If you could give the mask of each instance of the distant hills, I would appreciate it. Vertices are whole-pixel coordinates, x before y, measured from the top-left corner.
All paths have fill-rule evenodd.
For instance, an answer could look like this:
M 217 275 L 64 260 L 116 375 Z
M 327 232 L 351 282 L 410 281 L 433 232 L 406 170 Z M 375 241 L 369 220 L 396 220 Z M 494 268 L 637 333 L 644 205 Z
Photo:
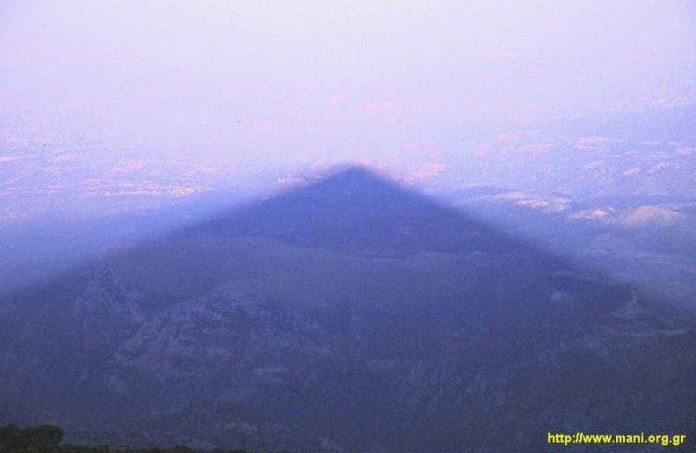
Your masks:
M 693 433 L 696 386 L 693 377 L 696 331 L 693 318 L 648 298 L 594 270 L 571 263 L 454 208 L 436 202 L 354 166 L 318 182 L 251 203 L 154 240 L 137 243 L 92 260 L 44 285 L 4 297 L 0 308 L 0 423 L 59 424 L 76 442 L 141 446 L 182 444 L 195 448 L 242 448 L 253 451 L 351 452 L 442 451 L 539 451 L 547 448 L 547 432 L 628 432 Z

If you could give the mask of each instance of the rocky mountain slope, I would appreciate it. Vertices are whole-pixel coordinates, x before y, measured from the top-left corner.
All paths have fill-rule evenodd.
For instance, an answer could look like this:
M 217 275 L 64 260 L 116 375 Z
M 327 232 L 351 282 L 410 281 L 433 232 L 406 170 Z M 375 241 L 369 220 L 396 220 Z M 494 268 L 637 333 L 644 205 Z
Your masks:
M 537 451 L 546 447 L 548 431 L 693 433 L 695 321 L 593 271 L 576 266 L 458 211 L 441 205 L 356 167 L 318 182 L 222 214 L 209 221 L 93 259 L 44 286 L 3 298 L 0 310 L 0 423 L 55 423 L 80 442 L 144 445 L 185 444 L 199 448 L 240 447 L 258 451 Z

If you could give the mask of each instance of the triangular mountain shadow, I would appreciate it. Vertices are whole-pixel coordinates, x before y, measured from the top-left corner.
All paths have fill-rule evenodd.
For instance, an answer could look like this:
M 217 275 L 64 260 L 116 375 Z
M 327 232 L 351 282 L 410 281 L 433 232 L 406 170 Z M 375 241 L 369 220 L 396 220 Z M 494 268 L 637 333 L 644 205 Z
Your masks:
M 613 284 L 599 272 L 572 264 L 552 253 L 476 219 L 461 210 L 441 204 L 435 200 L 405 188 L 362 167 L 349 167 L 321 180 L 234 208 L 206 221 L 175 231 L 156 240 L 147 242 L 94 259 L 65 273 L 47 284 L 11 297 L 26 306 L 75 298 L 97 275 L 103 261 L 109 260 L 112 278 L 120 278 L 119 284 L 140 295 L 143 308 L 155 308 L 204 295 L 219 285 L 247 278 L 255 278 L 273 269 L 259 267 L 258 245 L 273 242 L 301 248 L 364 258 L 405 258 L 431 252 L 463 257 L 468 265 L 456 272 L 471 272 L 479 290 L 500 286 L 499 276 L 507 283 L 516 282 L 526 289 L 542 281 L 549 288 L 583 288 L 591 292 L 601 288 L 613 292 L 615 297 L 585 298 L 584 309 L 592 307 L 606 311 L 630 299 L 630 292 L 626 286 Z M 532 312 L 549 308 L 545 302 L 515 308 Z M 495 309 L 495 301 L 486 301 L 487 309 Z M 496 272 L 485 272 L 486 268 L 496 268 Z
M 305 247 L 335 248 L 367 254 L 397 256 L 422 251 L 430 251 L 459 254 L 481 252 L 501 255 L 524 252 L 532 254 L 541 253 L 536 247 L 469 216 L 460 210 L 443 205 L 432 199 L 412 191 L 378 175 L 364 167 L 355 166 L 336 172 L 331 176 L 309 185 L 293 189 L 221 214 L 213 219 L 175 233 L 174 237 L 262 237 Z
M 326 438 L 348 451 L 462 451 L 541 451 L 547 447 L 546 434 L 564 420 L 563 429 L 638 432 L 649 424 L 655 432 L 684 431 L 695 391 L 688 362 L 695 338 L 684 334 L 690 322 L 646 310 L 629 288 L 572 264 L 460 212 L 404 189 L 361 168 L 350 168 L 316 183 L 234 209 L 215 218 L 89 262 L 49 284 L 0 301 L 0 369 L 10 373 L 0 373 L 0 406 L 19 407 L 16 417 L 41 423 L 47 419 L 100 433 L 105 425 L 121 436 L 95 439 L 100 443 L 147 437 L 147 442 L 178 443 L 199 439 L 219 446 L 267 445 L 260 450 L 325 451 Z
M 519 285 L 518 291 L 528 290 L 536 284 L 561 291 L 569 290 L 584 292 L 582 310 L 610 311 L 631 298 L 631 291 L 625 286 L 612 283 L 602 273 L 572 263 L 523 239 L 511 235 L 460 210 L 413 191 L 383 177 L 364 167 L 355 166 L 343 169 L 323 179 L 233 209 L 201 223 L 172 233 L 163 243 L 180 241 L 186 244 L 219 244 L 222 250 L 226 241 L 244 238 L 254 240 L 271 241 L 309 249 L 325 249 L 332 253 L 365 258 L 405 258 L 433 252 L 462 257 L 467 264 L 465 268 L 449 270 L 457 273 L 470 272 L 479 292 L 501 286 L 497 291 L 511 290 L 503 287 L 508 284 Z M 514 306 L 512 312 L 525 311 L 520 318 L 529 319 L 540 312 L 555 312 L 559 309 L 544 298 Z M 214 266 L 215 258 L 207 263 L 206 269 L 216 269 L 202 279 L 221 283 L 228 274 L 229 258 L 222 256 L 218 266 Z M 482 311 L 503 311 L 511 309 L 506 302 L 496 306 L 495 298 L 485 302 Z

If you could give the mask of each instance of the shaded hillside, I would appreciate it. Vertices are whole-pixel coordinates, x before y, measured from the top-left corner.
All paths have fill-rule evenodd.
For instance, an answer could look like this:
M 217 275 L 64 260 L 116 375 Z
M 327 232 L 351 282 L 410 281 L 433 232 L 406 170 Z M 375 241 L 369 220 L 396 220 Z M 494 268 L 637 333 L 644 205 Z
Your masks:
M 148 445 L 169 442 L 203 448 L 243 448 L 262 451 L 530 451 L 545 446 L 547 432 L 590 432 L 641 431 L 690 432 L 694 418 L 689 402 L 696 398 L 693 376 L 694 320 L 662 308 L 588 269 L 580 269 L 455 210 L 409 192 L 362 169 L 349 169 L 312 185 L 296 189 L 225 214 L 213 220 L 95 260 L 44 287 L 3 300 L 0 315 L 4 348 L 0 357 L 0 401 L 8 421 L 57 422 L 85 442 Z

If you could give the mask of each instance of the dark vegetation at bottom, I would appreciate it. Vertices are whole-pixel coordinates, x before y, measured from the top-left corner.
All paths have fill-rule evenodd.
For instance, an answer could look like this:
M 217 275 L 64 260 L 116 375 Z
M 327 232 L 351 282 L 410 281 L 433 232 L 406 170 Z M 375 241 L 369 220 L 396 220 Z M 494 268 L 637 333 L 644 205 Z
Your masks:
M 66 453 L 95 453 L 118 452 L 159 453 L 189 453 L 200 452 L 204 450 L 197 450 L 184 446 L 176 446 L 165 448 L 133 448 L 126 446 L 94 446 L 60 445 L 63 438 L 64 432 L 61 428 L 51 425 L 44 425 L 37 427 L 20 428 L 13 424 L 0 426 L 0 453 L 21 452 L 51 453 L 55 452 Z M 242 449 L 216 449 L 205 451 L 211 453 L 252 453 Z

